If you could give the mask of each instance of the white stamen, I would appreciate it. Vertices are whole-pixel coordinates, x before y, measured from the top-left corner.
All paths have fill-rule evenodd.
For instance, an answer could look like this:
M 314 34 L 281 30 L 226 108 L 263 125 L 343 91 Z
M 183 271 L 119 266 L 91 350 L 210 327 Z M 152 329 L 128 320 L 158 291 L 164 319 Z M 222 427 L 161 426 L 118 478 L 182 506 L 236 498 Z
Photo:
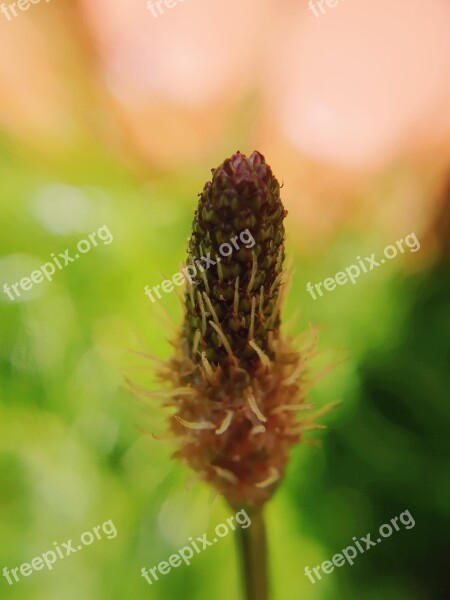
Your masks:
M 223 434 L 229 427 L 232 421 L 234 415 L 234 411 L 230 410 L 228 410 L 226 415 L 218 429 L 217 428 L 215 434 L 219 435 Z
M 189 429 L 196 430 L 203 430 L 214 429 L 214 424 L 208 421 L 192 422 L 187 421 L 183 419 L 177 415 L 175 415 L 175 419 L 181 423 L 184 426 Z
M 252 340 L 250 342 L 249 340 L 249 345 L 253 348 L 258 355 L 263 365 L 269 368 L 271 364 L 271 362 L 269 358 L 257 344 Z
M 252 392 L 249 392 L 247 397 L 249 405 L 252 411 L 257 417 L 261 422 L 267 422 L 267 418 L 263 415 L 260 409 L 257 404 L 256 400 Z
M 269 486 L 278 481 L 280 477 L 279 472 L 275 467 L 271 467 L 270 470 L 268 477 L 264 480 L 258 483 L 256 483 L 256 487 L 260 488 L 264 488 Z
M 233 484 L 237 484 L 238 482 L 238 478 L 230 471 L 217 466 L 212 466 L 213 469 L 219 476 Z

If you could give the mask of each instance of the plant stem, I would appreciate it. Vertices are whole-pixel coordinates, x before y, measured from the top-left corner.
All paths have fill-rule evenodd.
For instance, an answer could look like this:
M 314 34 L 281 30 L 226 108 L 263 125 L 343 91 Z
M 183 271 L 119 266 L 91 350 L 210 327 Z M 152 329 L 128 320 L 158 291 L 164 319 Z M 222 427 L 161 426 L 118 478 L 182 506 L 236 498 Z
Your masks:
M 251 525 L 244 529 L 239 527 L 238 534 L 240 559 L 242 574 L 242 578 L 245 588 L 245 600 L 268 600 L 267 548 L 265 525 L 264 521 L 263 510 L 261 508 L 247 511 L 251 519 Z

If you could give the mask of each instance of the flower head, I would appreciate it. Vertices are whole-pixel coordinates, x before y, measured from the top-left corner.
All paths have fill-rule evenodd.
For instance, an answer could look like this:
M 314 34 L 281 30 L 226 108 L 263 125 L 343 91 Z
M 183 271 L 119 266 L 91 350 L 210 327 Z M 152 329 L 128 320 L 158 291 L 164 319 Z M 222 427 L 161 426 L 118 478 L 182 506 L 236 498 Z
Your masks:
M 287 213 L 281 201 L 279 183 L 260 153 L 254 152 L 249 158 L 238 152 L 212 171 L 212 180 L 207 182 L 200 196 L 188 245 L 187 276 L 184 322 L 175 344 L 176 352 L 160 372 L 161 379 L 170 381 L 173 387 L 169 404 L 177 409 L 170 419 L 170 429 L 179 442 L 176 456 L 184 461 L 224 496 L 232 506 L 259 506 L 267 501 L 281 480 L 291 447 L 300 440 L 303 429 L 312 427 L 310 421 L 298 422 L 297 413 L 312 407 L 304 403 L 302 384 L 308 356 L 298 352 L 280 332 L 280 312 L 288 273 L 283 269 L 285 232 L 283 222 Z

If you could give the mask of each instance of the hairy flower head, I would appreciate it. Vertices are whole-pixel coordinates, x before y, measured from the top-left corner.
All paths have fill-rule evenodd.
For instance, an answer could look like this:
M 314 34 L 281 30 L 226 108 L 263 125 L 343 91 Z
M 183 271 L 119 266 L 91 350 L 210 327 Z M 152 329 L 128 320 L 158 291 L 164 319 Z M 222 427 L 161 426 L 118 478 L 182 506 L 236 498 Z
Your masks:
M 177 456 L 197 472 L 200 478 L 210 483 L 234 506 L 260 506 L 268 500 L 282 478 L 292 446 L 300 440 L 304 430 L 315 427 L 309 418 L 298 421 L 298 414 L 310 408 L 305 402 L 302 387 L 309 352 L 300 353 L 280 331 L 280 314 L 288 273 L 283 269 L 285 232 L 283 222 L 287 214 L 280 197 L 280 185 L 260 153 L 254 152 L 249 158 L 238 152 L 215 169 L 200 195 L 189 241 L 186 267 L 187 281 L 184 300 L 184 321 L 175 344 L 175 354 L 160 372 L 160 378 L 171 383 L 172 391 L 168 404 L 176 408 L 169 425 L 178 442 Z

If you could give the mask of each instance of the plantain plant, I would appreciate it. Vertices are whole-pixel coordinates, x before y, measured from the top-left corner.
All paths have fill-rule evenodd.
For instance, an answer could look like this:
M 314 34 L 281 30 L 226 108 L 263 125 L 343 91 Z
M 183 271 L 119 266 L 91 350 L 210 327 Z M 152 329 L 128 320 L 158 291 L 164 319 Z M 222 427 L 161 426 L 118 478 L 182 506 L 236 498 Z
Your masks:
M 298 419 L 314 406 L 305 402 L 304 385 L 307 366 L 313 347 L 300 352 L 281 331 L 281 311 L 289 276 L 284 266 L 285 252 L 285 231 L 283 223 L 287 213 L 280 198 L 280 185 L 262 155 L 255 151 L 248 157 L 238 152 L 215 169 L 200 195 L 188 244 L 183 322 L 174 344 L 175 354 L 158 370 L 159 380 L 170 383 L 171 393 L 165 404 L 174 408 L 169 419 L 169 428 L 177 446 L 175 456 L 196 472 L 199 478 L 214 487 L 226 500 L 233 510 L 244 509 L 251 515 L 252 526 L 239 531 L 239 544 L 246 600 L 268 600 L 267 553 L 263 508 L 282 481 L 291 448 L 300 441 L 305 430 L 323 427 L 313 423 L 317 413 Z M 239 244 L 242 239 L 254 243 Z

